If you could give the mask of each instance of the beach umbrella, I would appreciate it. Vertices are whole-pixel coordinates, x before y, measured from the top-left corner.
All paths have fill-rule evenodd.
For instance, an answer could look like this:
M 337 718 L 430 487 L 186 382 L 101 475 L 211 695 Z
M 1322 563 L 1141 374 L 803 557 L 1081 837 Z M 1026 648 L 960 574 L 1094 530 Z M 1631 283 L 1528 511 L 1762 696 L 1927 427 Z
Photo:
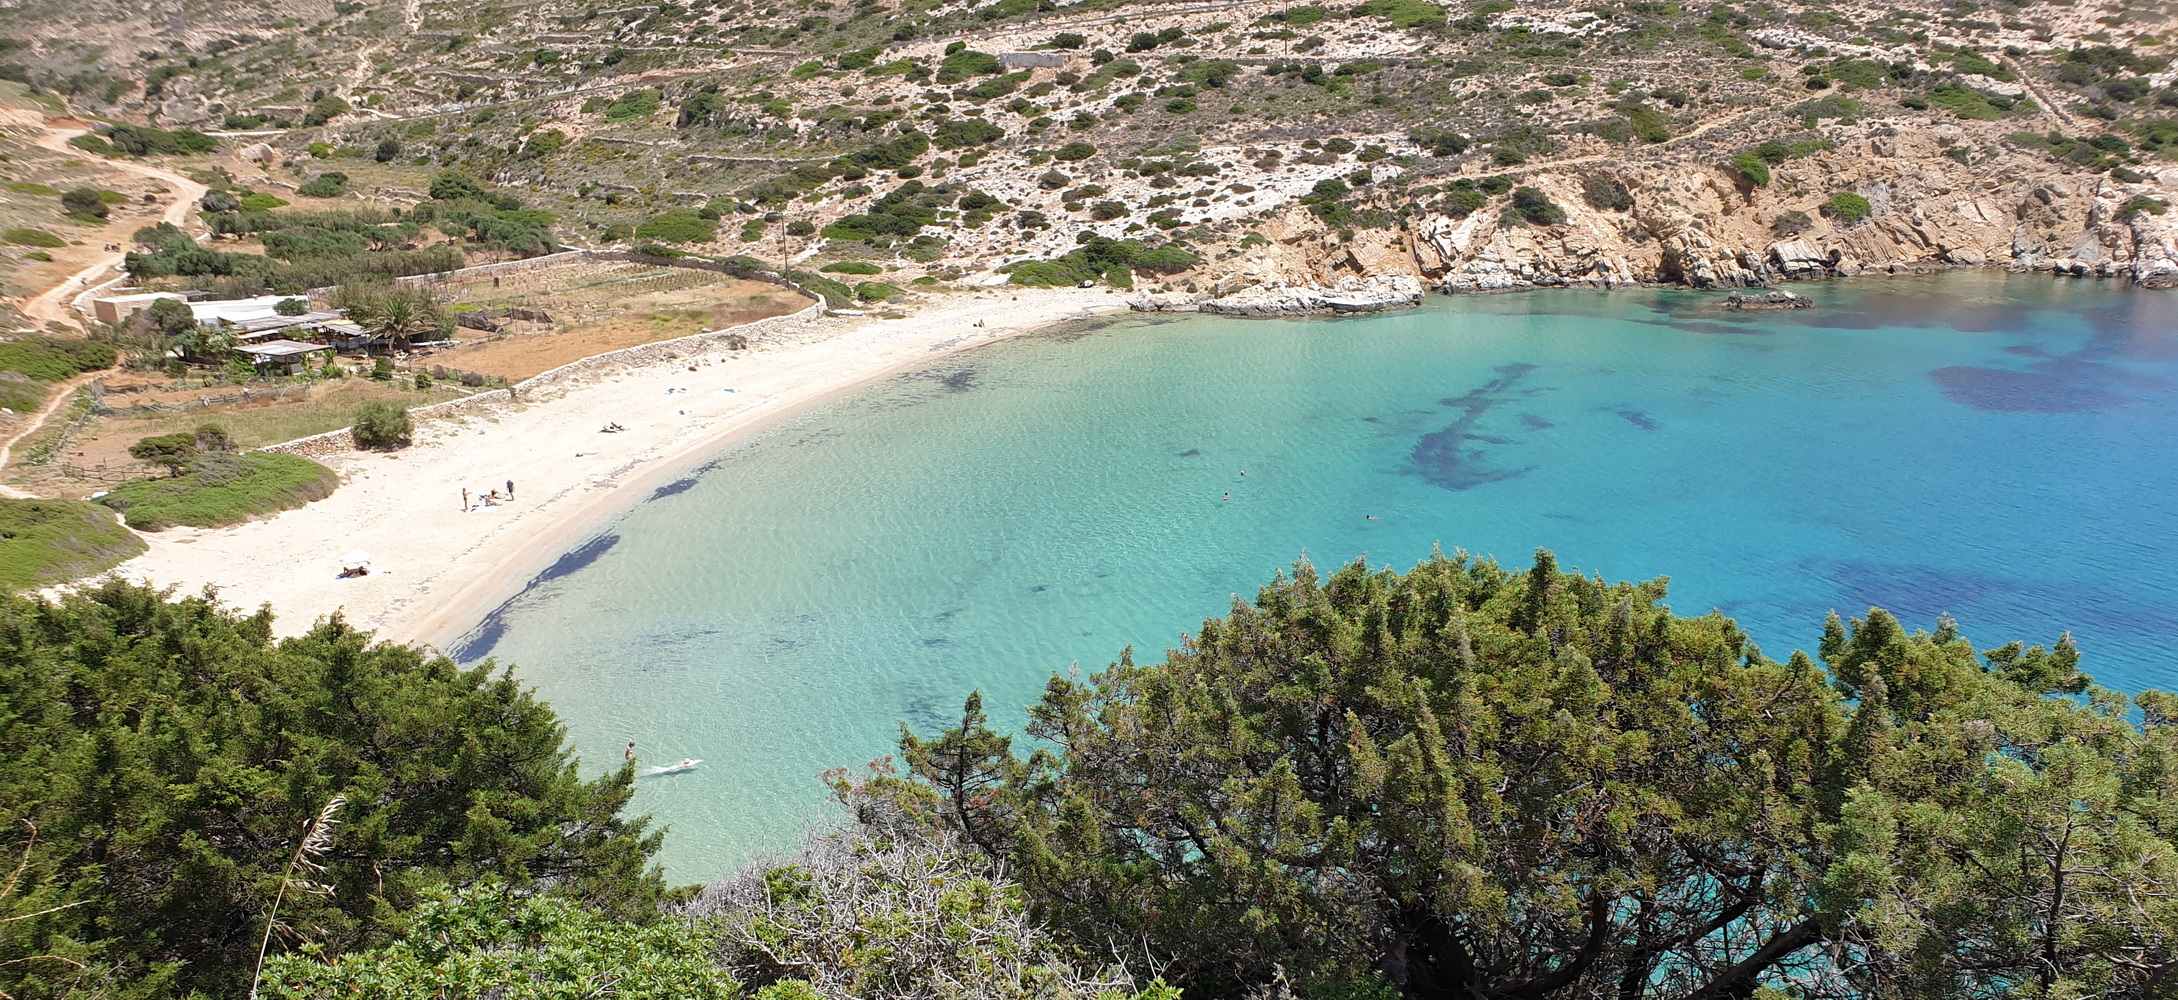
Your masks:
M 341 564 L 344 569 L 362 568 L 369 565 L 372 560 L 371 555 L 366 551 L 360 549 L 351 551 L 341 557 Z

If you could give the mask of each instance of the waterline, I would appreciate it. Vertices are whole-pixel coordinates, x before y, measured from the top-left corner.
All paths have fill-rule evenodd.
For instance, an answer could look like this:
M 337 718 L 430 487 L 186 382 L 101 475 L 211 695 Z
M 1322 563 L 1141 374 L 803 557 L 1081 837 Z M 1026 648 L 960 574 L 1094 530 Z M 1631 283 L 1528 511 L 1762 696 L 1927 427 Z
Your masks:
M 636 804 L 674 826 L 665 856 L 675 879 L 713 877 L 754 851 L 784 846 L 825 807 L 816 772 L 886 754 L 902 721 L 924 731 L 948 723 L 974 687 L 1008 726 L 1053 670 L 1099 668 L 1130 643 L 1147 658 L 1302 554 L 1326 565 L 1365 555 L 1403 567 L 1442 542 L 1523 566 L 1538 545 L 1611 579 L 1672 574 L 1675 607 L 1732 613 L 1773 656 L 1813 644 L 1825 612 L 1884 604 L 1922 627 L 1948 611 L 1984 646 L 2075 631 L 2098 678 L 2125 690 L 2169 683 L 2160 652 L 2178 632 L 2178 538 L 2177 310 L 2170 295 L 2026 278 L 1965 274 L 1823 286 L 1811 313 L 1731 315 L 1693 292 L 1551 293 L 1435 302 L 1419 311 L 1332 322 L 1149 318 L 1037 335 L 955 356 L 803 414 L 741 445 L 612 522 L 568 572 L 541 578 L 462 651 L 509 660 L 560 709 L 587 761 L 609 766 L 632 738 L 650 762 L 702 757 L 701 770 L 644 782 Z

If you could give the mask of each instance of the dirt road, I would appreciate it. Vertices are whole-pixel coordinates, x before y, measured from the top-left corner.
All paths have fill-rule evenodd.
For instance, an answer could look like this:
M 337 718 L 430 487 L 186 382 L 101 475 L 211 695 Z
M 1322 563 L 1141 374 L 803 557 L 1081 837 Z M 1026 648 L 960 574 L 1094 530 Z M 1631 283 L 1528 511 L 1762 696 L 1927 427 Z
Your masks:
M 104 281 L 113 275 L 124 253 L 105 253 L 92 264 L 28 301 L 21 311 L 36 321 L 56 321 L 75 326 L 82 321 L 70 308 L 70 300 L 86 288 Z M 207 187 L 173 171 L 123 159 L 106 160 L 108 166 L 154 179 L 167 186 L 173 200 L 164 210 L 160 220 L 180 226 L 186 223 L 199 200 L 207 193 Z M 55 151 L 73 154 L 79 152 L 68 146 L 68 140 L 92 131 L 69 120 L 54 120 L 35 142 L 39 146 Z

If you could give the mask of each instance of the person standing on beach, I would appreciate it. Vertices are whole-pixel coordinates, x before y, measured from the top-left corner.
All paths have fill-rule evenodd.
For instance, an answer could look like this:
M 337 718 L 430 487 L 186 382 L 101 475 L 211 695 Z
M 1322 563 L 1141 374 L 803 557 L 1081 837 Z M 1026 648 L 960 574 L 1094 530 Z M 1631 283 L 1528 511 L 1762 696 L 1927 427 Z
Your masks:
M 509 499 L 513 498 L 514 494 L 514 484 L 511 479 L 506 481 L 506 491 Z
M 470 509 L 469 492 L 464 487 L 461 491 L 462 497 L 462 505 L 464 512 L 468 512 Z

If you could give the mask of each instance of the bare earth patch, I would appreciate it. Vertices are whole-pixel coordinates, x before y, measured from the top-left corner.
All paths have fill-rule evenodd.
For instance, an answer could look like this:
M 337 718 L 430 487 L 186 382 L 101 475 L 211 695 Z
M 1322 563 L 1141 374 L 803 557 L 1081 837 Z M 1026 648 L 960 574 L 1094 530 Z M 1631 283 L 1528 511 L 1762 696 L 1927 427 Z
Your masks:
M 420 353 L 408 361 L 409 367 L 424 371 L 435 365 L 519 380 L 594 355 L 792 313 L 808 305 L 808 300 L 788 288 L 705 271 L 618 262 L 584 262 L 514 274 L 476 277 L 440 286 L 449 312 L 514 308 L 546 314 L 551 322 L 513 321 L 498 334 L 460 327 L 454 336 L 464 342 L 458 347 Z

